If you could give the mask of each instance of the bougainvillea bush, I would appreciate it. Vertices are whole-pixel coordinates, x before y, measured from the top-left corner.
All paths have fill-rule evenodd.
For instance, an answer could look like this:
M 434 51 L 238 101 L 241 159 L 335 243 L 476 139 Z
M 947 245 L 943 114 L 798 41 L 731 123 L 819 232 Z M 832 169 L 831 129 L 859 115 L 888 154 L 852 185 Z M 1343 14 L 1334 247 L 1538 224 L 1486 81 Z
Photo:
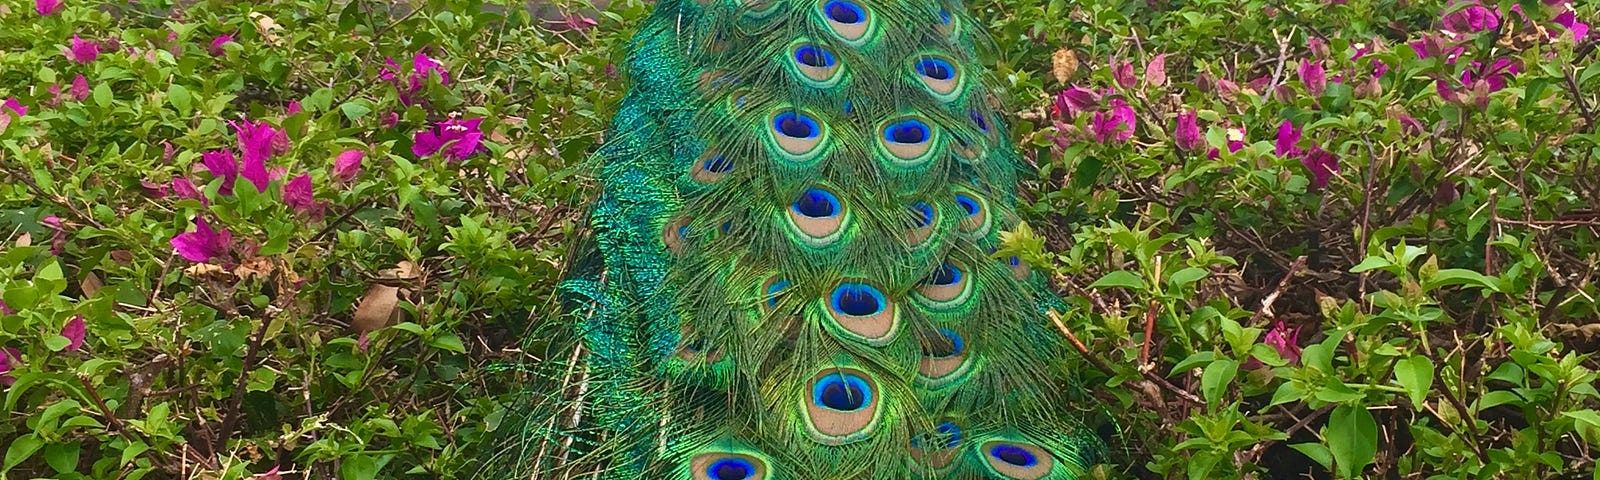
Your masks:
M 590 191 L 584 165 L 627 81 L 615 66 L 647 2 L 485 2 L 11 0 L 0 5 L 0 350 L 0 470 L 6 478 L 466 478 L 542 355 L 536 333 L 556 317 L 555 285 Z M 1071 306 L 1059 326 L 1089 360 L 1082 380 L 1117 449 L 1105 478 L 1594 478 L 1600 427 L 1595 351 L 1600 348 L 1600 118 L 1598 5 L 1579 1 L 1298 0 L 971 1 L 996 35 L 990 56 L 1007 97 L 1016 139 L 1038 168 L 1026 189 L 1025 226 L 1007 234 L 1007 249 L 1049 273 Z

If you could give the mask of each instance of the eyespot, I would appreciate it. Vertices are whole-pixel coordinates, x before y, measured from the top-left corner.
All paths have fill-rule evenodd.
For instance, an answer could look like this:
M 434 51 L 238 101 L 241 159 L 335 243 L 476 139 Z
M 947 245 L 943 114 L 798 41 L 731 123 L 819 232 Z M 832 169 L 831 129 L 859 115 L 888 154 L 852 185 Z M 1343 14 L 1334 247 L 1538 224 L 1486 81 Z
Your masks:
M 871 14 L 867 9 L 853 1 L 843 0 L 832 0 L 822 4 L 821 11 L 825 22 L 836 35 L 851 45 L 858 46 L 865 42 L 867 34 L 871 27 Z
M 825 132 L 823 125 L 813 117 L 803 112 L 793 109 L 781 111 L 774 115 L 771 120 L 770 130 L 774 141 L 780 149 L 790 158 L 794 160 L 805 160 L 814 156 Z
M 805 243 L 820 246 L 836 241 L 842 234 L 845 220 L 845 207 L 841 201 L 834 193 L 819 187 L 812 187 L 803 191 L 787 210 L 791 225 Z
M 760 480 L 765 479 L 769 468 L 766 461 L 753 455 L 730 452 L 709 452 L 694 456 L 690 461 L 690 467 L 693 480 Z
M 934 230 L 936 211 L 932 206 L 925 202 L 919 201 L 908 208 L 911 219 L 911 228 L 907 234 L 907 244 L 913 246 L 919 245 L 931 237 Z
M 939 328 L 936 335 L 921 337 L 920 342 L 922 356 L 918 368 L 918 383 L 928 387 L 939 388 L 950 384 L 964 377 L 965 373 L 971 369 L 966 343 L 962 336 L 953 330 L 945 328 Z
M 841 67 L 836 56 L 826 48 L 816 44 L 802 43 L 795 46 L 792 52 L 794 63 L 796 70 L 804 79 L 808 83 L 818 87 L 831 86 L 839 80 Z
M 667 223 L 663 228 L 663 242 L 669 251 L 675 254 L 680 254 L 685 250 L 690 232 L 688 218 L 679 218 Z
M 952 464 L 959 452 L 955 450 L 963 438 L 963 433 L 960 427 L 949 421 L 944 421 L 937 425 L 934 431 L 922 433 L 913 437 L 910 442 L 911 449 L 909 453 L 915 467 L 925 467 L 934 469 L 938 473 Z
M 1007 478 L 1021 480 L 1034 480 L 1043 478 L 1049 475 L 1054 465 L 1054 458 L 1047 452 L 1038 446 L 1020 442 L 992 441 L 984 444 L 981 448 L 988 466 L 995 472 Z
M 956 204 L 965 215 L 959 225 L 961 231 L 978 235 L 982 235 L 986 233 L 989 223 L 986 206 L 980 197 L 964 193 L 956 193 Z
M 830 367 L 818 373 L 809 383 L 809 391 L 804 403 L 808 429 L 815 439 L 825 444 L 839 445 L 865 439 L 877 423 L 879 407 L 883 400 L 877 382 L 865 372 L 850 367 Z
M 883 126 L 880 144 L 886 152 L 900 163 L 918 162 L 925 159 L 932 146 L 934 133 L 932 127 L 920 118 L 914 117 L 906 117 L 887 123 Z
M 899 329 L 899 321 L 892 302 L 883 292 L 873 285 L 857 282 L 845 282 L 836 287 L 826 301 L 827 308 L 833 321 L 830 326 L 838 335 L 859 340 L 878 347 L 888 343 Z
M 978 111 L 971 111 L 969 114 L 969 118 L 973 123 L 981 132 L 988 133 L 990 130 L 990 125 L 985 115 Z
M 912 67 L 917 74 L 917 78 L 941 101 L 948 101 L 953 100 L 958 92 L 960 83 L 960 68 L 944 57 L 930 56 L 919 58 Z
M 766 301 L 765 302 L 766 307 L 770 309 L 776 307 L 778 303 L 780 294 L 792 284 L 788 279 L 774 276 L 768 280 L 764 289 Z
M 1003 444 L 992 447 L 989 452 L 990 456 L 998 460 L 1017 467 L 1031 467 L 1037 465 L 1038 461 L 1037 457 L 1032 453 L 1022 448 L 1012 445 Z
M 1011 256 L 1006 259 L 1006 263 L 1011 271 L 1013 276 L 1019 280 L 1027 280 L 1031 275 L 1031 270 L 1029 265 L 1021 260 L 1019 256 Z
M 700 183 L 713 183 L 732 171 L 734 165 L 732 160 L 708 149 L 695 163 L 691 171 L 691 178 Z

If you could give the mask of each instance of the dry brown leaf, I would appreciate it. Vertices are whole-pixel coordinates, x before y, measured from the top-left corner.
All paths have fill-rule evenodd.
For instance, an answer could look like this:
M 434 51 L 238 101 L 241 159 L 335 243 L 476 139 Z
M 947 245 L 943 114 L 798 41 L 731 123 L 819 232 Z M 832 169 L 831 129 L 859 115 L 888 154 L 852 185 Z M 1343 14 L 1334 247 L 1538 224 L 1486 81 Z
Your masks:
M 92 297 L 95 293 L 103 287 L 103 283 L 94 272 L 87 272 L 80 283 L 80 288 L 83 293 L 84 298 Z
M 353 314 L 352 325 L 358 332 L 368 332 L 387 326 L 397 309 L 399 288 L 375 283 L 370 286 Z
M 1061 48 L 1054 52 L 1052 59 L 1052 75 L 1057 82 L 1064 86 L 1069 84 L 1070 80 L 1080 66 L 1075 52 L 1067 48 Z
M 222 267 L 218 265 L 206 263 L 199 263 L 189 267 L 184 270 L 185 274 L 196 277 L 209 276 L 228 276 L 228 272 Z
M 249 279 L 255 277 L 267 278 L 274 270 L 274 266 L 269 258 L 263 257 L 253 257 L 243 261 L 234 269 L 233 274 L 242 279 Z
M 420 268 L 412 262 L 408 261 L 401 261 L 393 268 L 379 271 L 379 278 L 386 279 L 412 280 L 417 278 L 420 274 Z
M 32 242 L 31 233 L 23 232 L 16 238 L 15 243 L 15 247 L 26 247 L 31 246 Z

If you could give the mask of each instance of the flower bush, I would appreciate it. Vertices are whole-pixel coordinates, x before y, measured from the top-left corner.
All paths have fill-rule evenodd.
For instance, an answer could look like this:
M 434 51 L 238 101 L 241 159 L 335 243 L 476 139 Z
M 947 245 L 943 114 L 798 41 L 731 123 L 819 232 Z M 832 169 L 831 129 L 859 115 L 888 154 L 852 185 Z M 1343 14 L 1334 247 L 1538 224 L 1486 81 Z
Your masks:
M 433 1 L 420 3 L 37 0 L 0 4 L 0 253 L 0 373 L 6 419 L 0 422 L 0 476 L 24 478 L 465 478 L 528 379 L 520 365 L 544 361 L 539 334 L 558 310 L 552 293 L 590 192 L 584 166 L 626 84 L 615 67 L 647 3 Z M 1011 107 L 1012 133 L 1039 171 L 1025 185 L 1024 225 L 1006 234 L 1007 249 L 1050 274 L 1070 306 L 1060 327 L 1083 348 L 1084 410 L 1112 421 L 1116 454 L 1096 475 L 1119 478 L 1591 478 L 1600 441 L 1595 352 L 1600 346 L 1600 163 L 1597 5 L 1573 1 L 1383 0 L 978 2 L 972 6 L 996 36 L 991 61 Z

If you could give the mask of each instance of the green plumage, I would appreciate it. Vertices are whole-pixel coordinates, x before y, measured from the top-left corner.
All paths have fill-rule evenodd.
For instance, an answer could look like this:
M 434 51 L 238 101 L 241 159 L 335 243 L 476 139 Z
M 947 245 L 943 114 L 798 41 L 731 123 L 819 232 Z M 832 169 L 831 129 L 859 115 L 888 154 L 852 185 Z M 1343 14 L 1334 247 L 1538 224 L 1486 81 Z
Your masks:
M 1062 398 L 1070 352 L 1048 326 L 1045 306 L 1061 304 L 1025 266 L 1010 258 L 993 258 L 999 232 L 1013 224 L 1020 161 L 995 113 L 996 104 L 974 51 L 984 35 L 956 0 L 663 0 L 637 35 L 628 66 L 634 82 L 599 154 L 600 194 L 592 210 L 593 237 L 579 249 L 566 284 L 568 320 L 545 361 L 553 385 L 500 430 L 518 429 L 487 462 L 486 478 L 747 479 L 1078 478 L 1105 453 L 1100 440 L 1077 421 Z

